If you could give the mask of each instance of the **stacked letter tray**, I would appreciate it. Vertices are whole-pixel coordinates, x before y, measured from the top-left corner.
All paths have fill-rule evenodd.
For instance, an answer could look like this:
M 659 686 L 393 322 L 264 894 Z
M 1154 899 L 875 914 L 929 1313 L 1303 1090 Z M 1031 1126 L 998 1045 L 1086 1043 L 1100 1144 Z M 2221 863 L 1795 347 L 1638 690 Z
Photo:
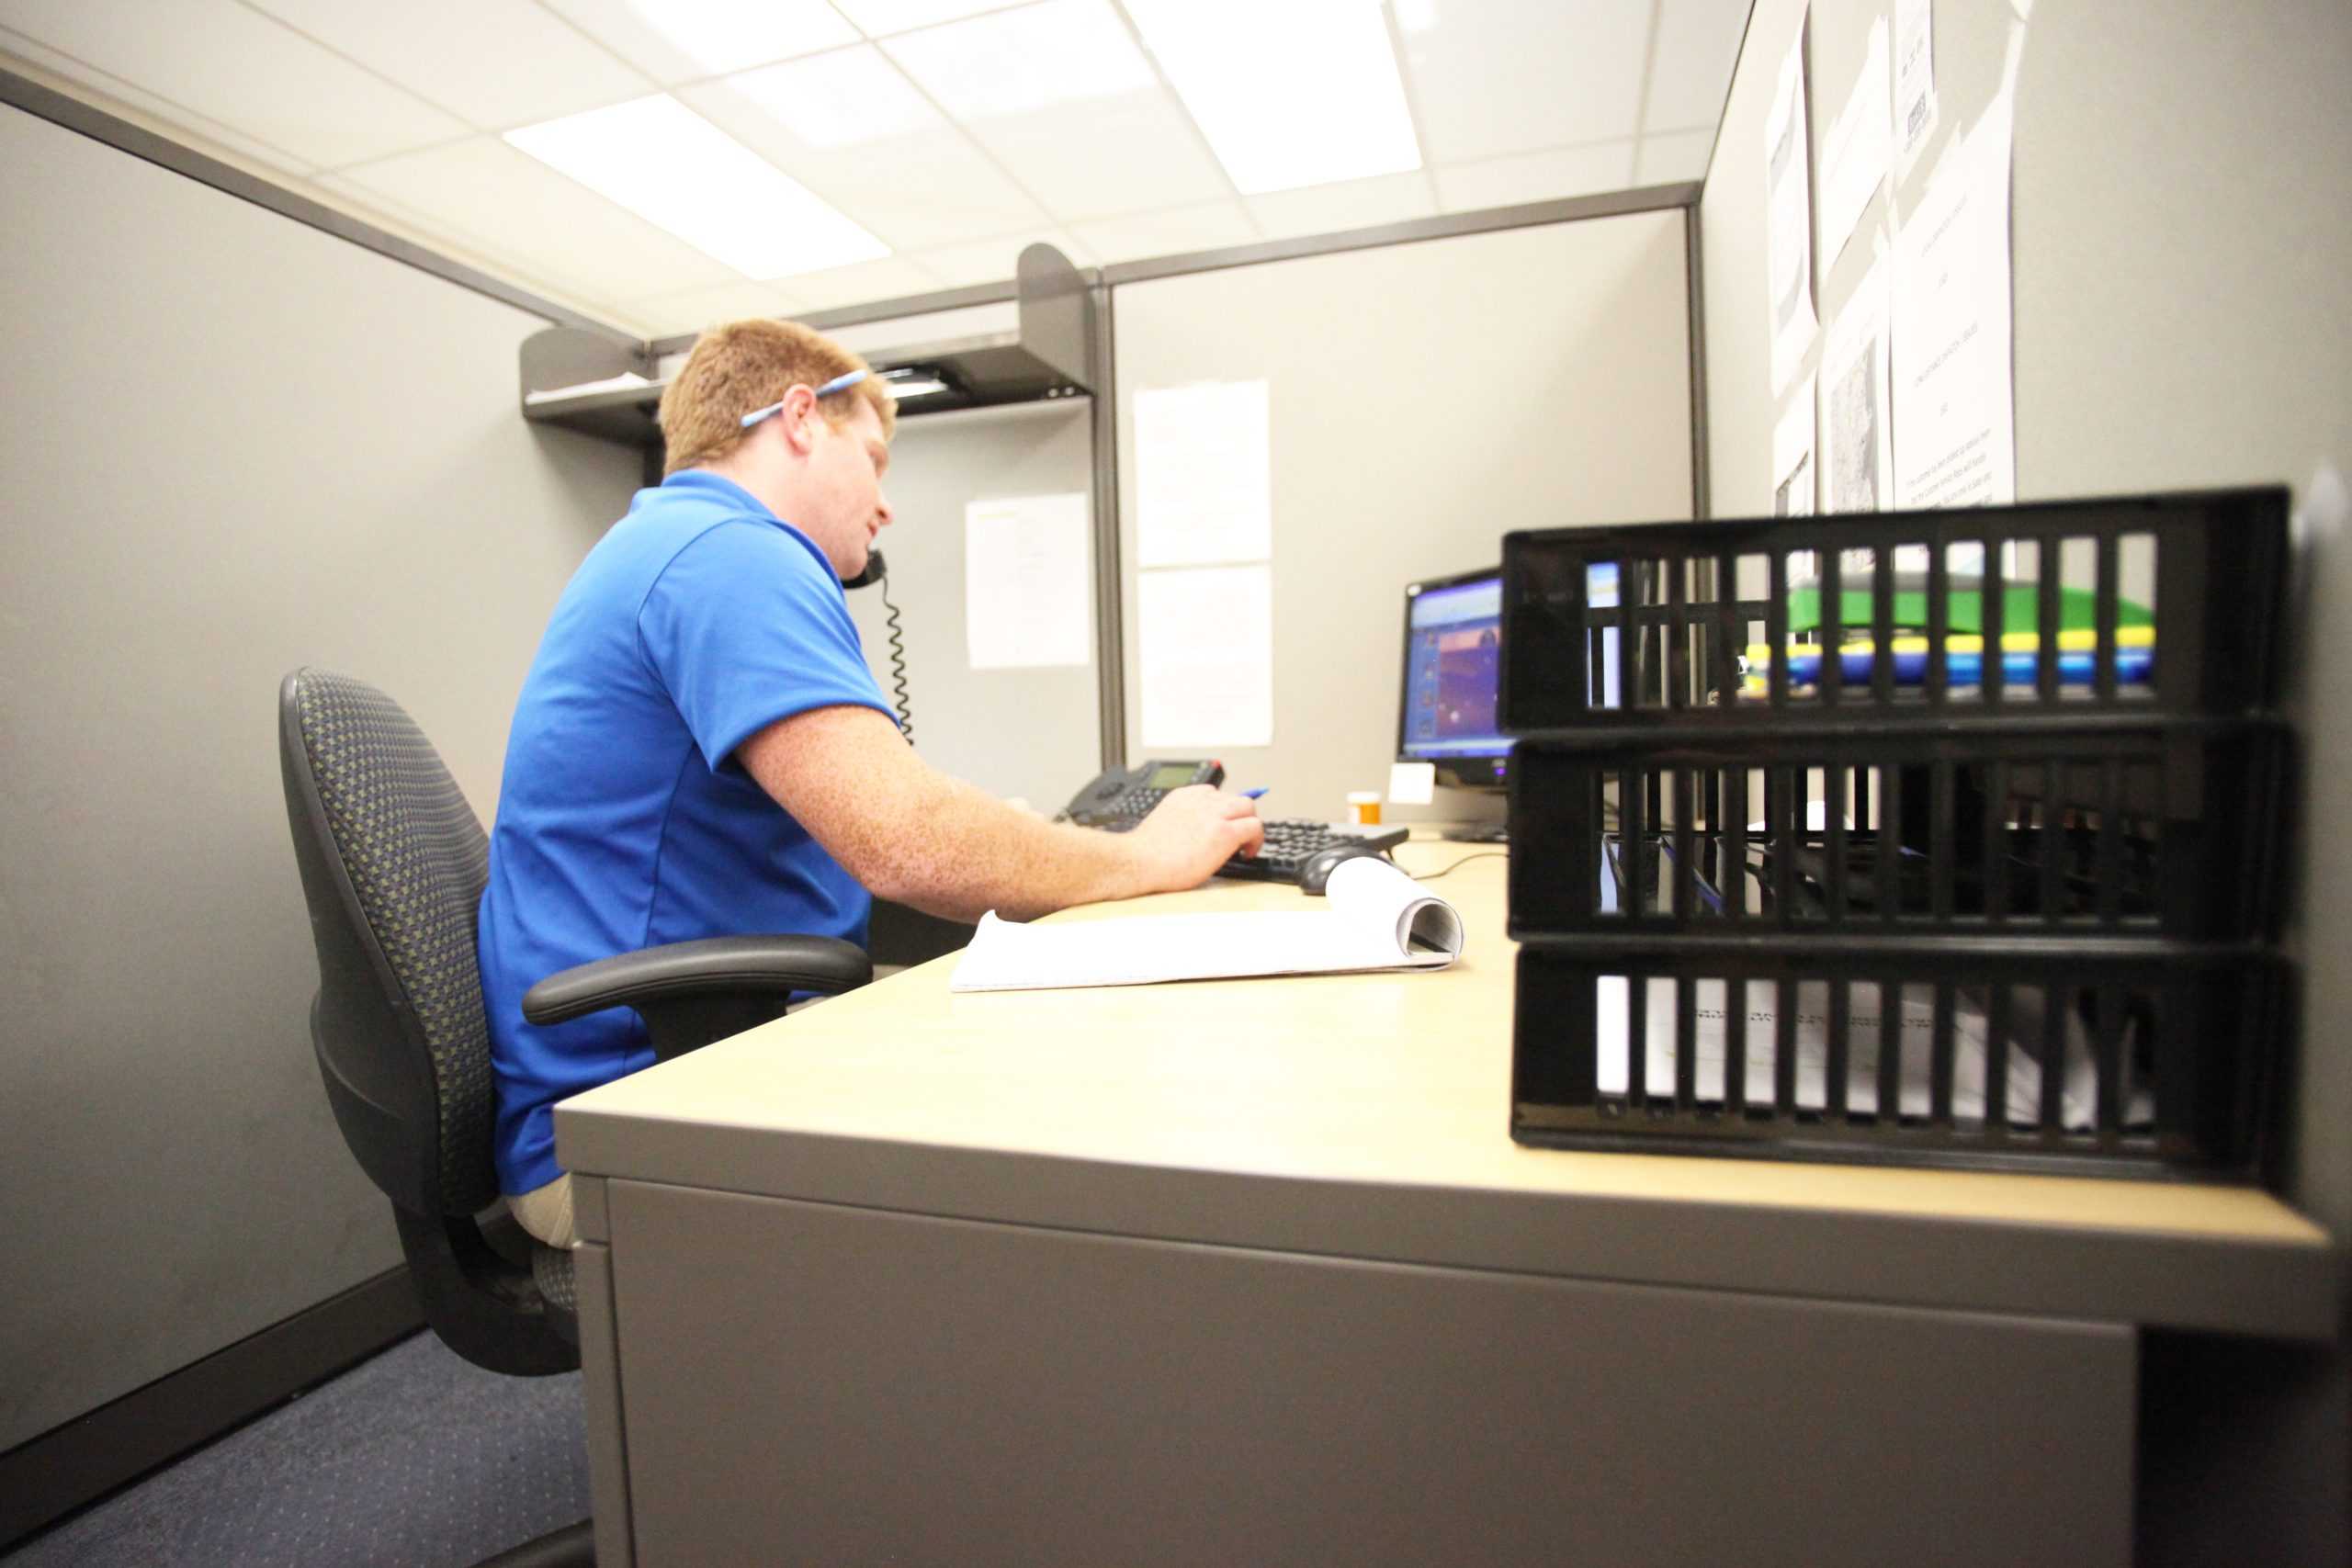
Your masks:
M 1510 768 L 1510 931 L 1520 942 L 1511 1130 L 1520 1142 L 1564 1146 L 2239 1180 L 2264 1175 L 2290 985 L 2273 945 L 2285 857 L 2292 737 L 2269 710 L 2276 693 L 2287 498 L 2275 489 L 1908 513 L 1513 533 L 1505 538 L 1501 714 L 1517 740 Z

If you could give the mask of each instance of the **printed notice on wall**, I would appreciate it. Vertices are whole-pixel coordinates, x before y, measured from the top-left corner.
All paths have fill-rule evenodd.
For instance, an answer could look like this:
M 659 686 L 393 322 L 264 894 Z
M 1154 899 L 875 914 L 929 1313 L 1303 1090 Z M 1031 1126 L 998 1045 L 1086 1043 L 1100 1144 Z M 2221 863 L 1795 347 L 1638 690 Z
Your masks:
M 1847 101 L 1825 137 L 1821 160 L 1819 255 L 1826 262 L 1839 254 L 1887 175 L 1892 141 L 1887 35 L 1883 17 L 1872 21 L 1868 39 L 1865 59 Z
M 1939 164 L 1918 207 L 1910 215 L 1897 242 L 1893 283 L 1893 381 L 1897 504 L 1907 509 L 2011 503 L 2016 492 L 2008 205 L 2010 142 L 2006 98 L 1997 96 L 1983 119 Z
M 1889 510 L 1894 505 L 1885 263 L 1875 263 L 1826 335 L 1819 372 L 1819 415 L 1823 471 L 1822 509 L 1829 513 Z
M 1804 28 L 1802 19 L 1779 74 L 1772 107 L 1766 122 L 1766 154 L 1769 280 L 1770 298 L 1772 391 L 1775 397 L 1784 390 L 1814 338 L 1817 323 L 1813 300 L 1809 143 L 1804 74 Z
M 1934 86 L 1932 0 L 1895 0 L 1894 51 L 1894 126 L 1897 180 L 1906 178 L 1936 126 L 1939 103 Z
M 1270 392 L 1267 381 L 1254 380 L 1143 389 L 1135 403 L 1138 566 L 1144 569 L 1261 561 L 1271 558 Z
M 1804 516 L 1815 512 L 1815 381 L 1809 377 L 1775 428 L 1773 446 L 1774 516 Z
M 967 504 L 966 521 L 966 614 L 968 660 L 973 670 L 1085 665 L 1091 652 L 1091 604 L 1087 494 L 1076 493 L 978 501 Z
M 1270 745 L 1272 739 L 1271 567 L 1261 564 L 1248 567 L 1141 572 L 1137 578 L 1139 673 L 1142 745 L 1148 751 Z

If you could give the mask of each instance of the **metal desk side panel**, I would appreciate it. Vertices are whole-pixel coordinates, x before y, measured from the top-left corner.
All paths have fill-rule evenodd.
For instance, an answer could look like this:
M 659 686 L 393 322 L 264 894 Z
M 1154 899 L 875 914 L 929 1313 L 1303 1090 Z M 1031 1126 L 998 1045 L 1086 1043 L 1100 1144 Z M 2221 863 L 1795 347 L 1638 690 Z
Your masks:
M 612 1190 L 615 1278 L 639 1563 L 800 1561 L 991 1563 L 1514 1563 L 1561 1559 L 1613 1562 L 2123 1564 L 2130 1556 L 2136 1351 L 2129 1328 L 1545 1280 L 1043 1231 L 621 1182 Z

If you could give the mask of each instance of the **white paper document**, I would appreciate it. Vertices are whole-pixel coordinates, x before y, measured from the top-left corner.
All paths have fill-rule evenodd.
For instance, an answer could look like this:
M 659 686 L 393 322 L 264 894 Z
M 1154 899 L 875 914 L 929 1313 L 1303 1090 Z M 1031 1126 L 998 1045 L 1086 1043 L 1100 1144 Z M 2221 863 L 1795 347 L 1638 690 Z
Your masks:
M 1076 493 L 978 501 L 968 503 L 966 517 L 966 615 L 968 660 L 974 670 L 1085 665 L 1091 654 L 1091 594 L 1087 494 Z
M 1897 1114 L 1931 1115 L 1934 1004 L 1923 988 L 1898 997 Z M 1883 1000 L 1879 986 L 1857 981 L 1849 990 L 1846 1106 L 1854 1112 L 1876 1114 Z M 1798 983 L 1793 1088 L 1796 1109 L 1821 1111 L 1827 1107 L 1828 987 L 1818 981 Z M 1778 988 L 1770 983 L 1751 983 L 1745 988 L 1743 1036 L 1746 1060 L 1742 1104 L 1770 1108 L 1777 1102 Z M 1951 1112 L 1962 1121 L 1984 1120 L 1990 1054 L 1984 1010 L 1966 995 L 1955 998 Z M 1700 979 L 1693 983 L 1693 1099 L 1719 1103 L 1724 1100 L 1727 985 L 1720 979 Z M 1625 976 L 1601 976 L 1596 997 L 1597 1088 L 1606 1095 L 1631 1092 L 1629 981 Z M 1650 1095 L 1672 1095 L 1676 1080 L 1677 983 L 1671 977 L 1651 976 L 1645 987 L 1645 1089 Z M 2002 1100 L 2009 1123 L 2029 1126 L 2039 1122 L 2042 1079 L 2040 1062 L 2018 1041 L 2042 1038 L 2041 1015 L 2030 1010 L 2013 1019 Z M 2061 1114 L 2064 1126 L 2080 1131 L 2096 1125 L 2098 1071 L 2087 1032 L 2071 1016 L 2064 1020 Z M 2135 1085 L 2123 1106 L 2126 1124 L 2147 1122 L 2153 1116 L 2153 1095 Z
M 1776 425 L 1773 445 L 1774 516 L 1811 516 L 1815 511 L 1815 379 L 1808 377 Z
M 1892 379 L 1896 504 L 1905 508 L 1944 508 L 2010 503 L 2017 497 L 2008 205 L 2009 141 L 2005 98 L 1996 98 L 1984 118 L 1942 161 L 1899 236 L 1893 272 Z
M 1271 495 L 1270 389 L 1264 379 L 1142 389 L 1135 402 L 1138 564 L 1142 568 L 1248 562 L 1271 558 Z
M 1823 472 L 1822 510 L 1830 513 L 1889 510 L 1894 505 L 1885 264 L 1877 262 L 1856 289 L 1826 336 L 1819 370 L 1819 440 Z
M 1838 256 L 1888 173 L 1893 140 L 1891 118 L 1889 56 L 1886 27 L 1883 17 L 1872 21 L 1862 66 L 1847 100 L 1824 139 L 1820 173 L 1820 254 L 1826 265 Z
M 1780 72 L 1773 104 L 1766 122 L 1766 160 L 1770 312 L 1772 334 L 1771 372 L 1773 395 L 1782 392 L 1813 340 L 1817 324 L 1813 302 L 1809 141 L 1804 86 L 1804 28 L 1802 22 Z
M 1138 651 L 1142 744 L 1148 751 L 1267 745 L 1272 742 L 1272 644 L 1270 567 L 1261 564 L 1249 567 L 1147 571 L 1137 574 Z
M 1894 133 L 1897 181 L 1906 178 L 1935 129 L 1939 113 L 1933 62 L 1932 0 L 1895 0 L 1893 65 L 1894 84 Z
M 1136 985 L 1182 980 L 1395 969 L 1442 968 L 1453 962 L 1463 949 L 1463 923 L 1453 908 L 1383 859 L 1361 858 L 1341 863 L 1329 879 L 1325 907 L 1280 911 L 1205 912 L 1046 924 L 1017 924 L 985 914 L 950 980 L 952 991 L 977 991 Z

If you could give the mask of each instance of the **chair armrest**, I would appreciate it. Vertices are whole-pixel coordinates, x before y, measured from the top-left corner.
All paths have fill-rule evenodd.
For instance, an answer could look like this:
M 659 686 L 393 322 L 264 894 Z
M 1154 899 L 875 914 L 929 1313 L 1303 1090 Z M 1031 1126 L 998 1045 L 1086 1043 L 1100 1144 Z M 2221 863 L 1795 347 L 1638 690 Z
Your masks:
M 867 952 L 843 940 L 800 935 L 768 935 L 700 939 L 637 951 L 567 969 L 539 981 L 527 991 L 521 1005 L 525 1019 L 536 1024 L 556 1023 L 615 1007 L 631 1007 L 645 1020 L 657 1056 L 664 1059 L 777 1016 L 793 993 L 837 994 L 866 984 L 873 971 Z

